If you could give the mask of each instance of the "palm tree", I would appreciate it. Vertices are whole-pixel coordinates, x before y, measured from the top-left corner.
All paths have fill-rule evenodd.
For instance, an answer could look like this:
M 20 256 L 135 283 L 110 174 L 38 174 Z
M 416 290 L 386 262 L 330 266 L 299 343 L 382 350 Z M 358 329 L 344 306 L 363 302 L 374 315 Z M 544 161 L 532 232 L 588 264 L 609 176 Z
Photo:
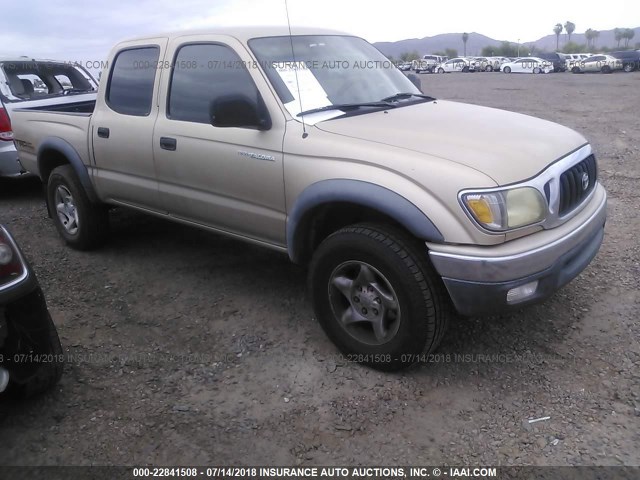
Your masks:
M 559 50 L 559 37 L 563 30 L 563 28 L 562 24 L 558 23 L 558 25 L 557 23 L 553 29 L 553 30 L 556 36 L 557 41 L 556 50 Z
M 575 31 L 575 25 L 573 22 L 567 21 L 564 26 L 566 32 L 568 36 L 568 42 L 570 42 L 572 33 Z
M 625 47 L 626 48 L 628 48 L 630 40 L 632 40 L 635 35 L 635 31 L 633 29 L 629 28 L 628 28 L 624 31 Z
M 462 34 L 462 39 L 464 46 L 464 55 L 462 56 L 466 57 L 466 47 L 469 36 L 466 32 Z
M 595 50 L 595 47 L 596 41 L 600 34 L 601 33 L 597 30 L 593 30 L 592 32 L 593 42 L 592 46 Z
M 624 32 L 623 30 L 619 28 L 615 28 L 614 31 L 614 37 L 617 42 L 617 48 L 621 47 L 620 46 L 620 42 L 624 37 Z
M 591 45 L 592 42 L 594 38 L 593 34 L 594 30 L 590 28 L 586 30 L 584 35 L 587 41 L 587 48 L 590 49 Z

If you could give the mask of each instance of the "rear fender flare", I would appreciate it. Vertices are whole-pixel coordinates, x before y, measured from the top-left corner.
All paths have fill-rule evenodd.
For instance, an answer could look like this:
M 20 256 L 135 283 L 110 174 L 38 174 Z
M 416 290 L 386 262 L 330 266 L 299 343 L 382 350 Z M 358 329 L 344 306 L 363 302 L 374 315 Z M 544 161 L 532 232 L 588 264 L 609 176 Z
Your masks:
M 80 156 L 73 146 L 63 139 L 58 137 L 49 137 L 42 141 L 37 152 L 38 169 L 42 180 L 47 181 L 42 176 L 46 160 L 44 152 L 53 150 L 63 155 L 68 162 L 73 168 L 79 179 L 90 201 L 98 204 L 99 200 L 92 183 L 90 176 L 85 164 Z

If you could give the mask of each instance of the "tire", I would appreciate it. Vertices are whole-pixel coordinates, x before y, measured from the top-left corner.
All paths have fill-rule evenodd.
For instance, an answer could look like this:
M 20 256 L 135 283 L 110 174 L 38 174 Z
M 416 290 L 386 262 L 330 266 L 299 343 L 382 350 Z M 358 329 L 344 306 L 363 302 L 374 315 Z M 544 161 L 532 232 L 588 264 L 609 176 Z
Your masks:
M 19 382 L 10 381 L 5 395 L 10 398 L 25 399 L 40 394 L 50 389 L 58 383 L 63 373 L 63 352 L 57 331 L 49 314 L 47 312 L 39 332 L 31 332 L 31 340 L 37 342 L 37 351 L 23 353 L 28 358 L 35 356 L 45 360 L 39 362 L 32 360 L 34 364 L 29 364 L 26 360 L 20 363 L 20 370 L 18 374 L 21 378 Z
M 486 72 L 492 72 L 493 70 L 493 66 L 491 65 L 487 65 L 485 69 Z
M 503 72 L 508 74 L 511 73 L 511 68 L 507 66 L 507 68 L 506 66 L 503 70 Z
M 612 72 L 611 68 L 607 65 L 606 65 L 601 68 L 602 73 L 607 74 L 612 73 Z
M 61 236 L 70 247 L 80 250 L 89 250 L 102 244 L 106 238 L 109 227 L 107 208 L 103 205 L 97 204 L 90 201 L 75 172 L 71 165 L 64 165 L 54 169 L 48 180 L 47 187 L 47 198 L 50 214 Z
M 354 360 L 381 371 L 395 371 L 419 362 L 419 356 L 433 352 L 441 341 L 452 313 L 451 303 L 443 283 L 430 264 L 424 246 L 409 235 L 396 228 L 372 224 L 359 224 L 341 229 L 324 240 L 314 255 L 309 272 L 309 286 L 316 315 L 321 326 L 340 351 Z
M 574 66 L 571 71 L 575 74 L 580 73 L 580 71 L 579 67 Z
M 542 73 L 542 71 L 539 67 L 535 67 L 533 70 L 533 74 L 538 74 Z
M 466 66 L 462 68 L 462 72 L 467 73 L 465 72 L 469 72 L 469 68 L 470 67 Z
M 634 66 L 630 63 L 624 65 L 623 70 L 628 73 L 633 71 L 634 70 Z
M 445 73 L 445 70 L 441 67 L 439 68 L 438 69 L 438 73 L 443 74 Z

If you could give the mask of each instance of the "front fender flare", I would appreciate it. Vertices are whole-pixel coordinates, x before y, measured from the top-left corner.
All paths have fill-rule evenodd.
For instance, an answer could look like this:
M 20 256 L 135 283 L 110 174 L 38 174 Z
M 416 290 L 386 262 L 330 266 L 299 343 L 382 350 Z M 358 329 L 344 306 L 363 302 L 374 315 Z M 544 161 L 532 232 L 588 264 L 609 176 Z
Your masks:
M 90 201 L 98 203 L 99 199 L 95 191 L 88 171 L 82 159 L 74 147 L 65 140 L 59 137 L 49 137 L 42 141 L 38 149 L 37 156 L 38 168 L 39 172 L 43 171 L 43 164 L 44 160 L 43 155 L 45 151 L 50 150 L 57 151 L 65 157 L 76 173 Z
M 286 229 L 287 248 L 290 259 L 294 262 L 298 263 L 303 245 L 304 232 L 300 228 L 306 215 L 319 205 L 334 203 L 350 203 L 364 206 L 378 211 L 392 218 L 402 225 L 417 238 L 434 243 L 441 243 L 445 240 L 442 234 L 428 217 L 410 201 L 398 194 L 384 187 L 364 181 L 343 179 L 333 179 L 320 181 L 309 186 L 298 196 L 287 218 Z

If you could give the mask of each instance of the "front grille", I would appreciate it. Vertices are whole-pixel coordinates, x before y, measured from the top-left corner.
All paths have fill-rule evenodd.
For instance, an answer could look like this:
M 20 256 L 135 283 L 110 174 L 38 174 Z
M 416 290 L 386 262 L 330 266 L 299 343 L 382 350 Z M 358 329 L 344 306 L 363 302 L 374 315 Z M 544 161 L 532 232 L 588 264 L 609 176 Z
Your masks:
M 563 173 L 560 178 L 559 189 L 560 206 L 559 207 L 559 215 L 564 216 L 583 202 L 595 186 L 597 178 L 597 167 L 594 155 L 589 156 Z

